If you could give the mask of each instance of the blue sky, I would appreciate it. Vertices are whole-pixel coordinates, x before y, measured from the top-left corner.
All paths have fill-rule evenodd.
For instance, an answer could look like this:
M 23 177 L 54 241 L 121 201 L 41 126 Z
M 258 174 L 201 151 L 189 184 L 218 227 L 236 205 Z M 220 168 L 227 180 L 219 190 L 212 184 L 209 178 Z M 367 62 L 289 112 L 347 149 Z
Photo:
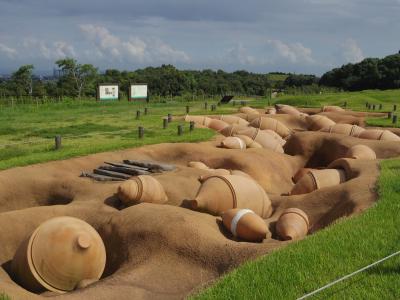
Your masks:
M 257 72 L 277 71 L 321 74 L 334 67 L 350 62 L 357 62 L 366 57 L 381 57 L 398 52 L 400 48 L 400 0 L 281 0 L 277 1 L 263 0 L 213 0 L 190 1 L 184 0 L 115 0 L 111 1 L 99 0 L 0 0 L 0 73 L 10 72 L 23 64 L 33 63 L 38 71 L 51 71 L 55 60 L 68 56 L 73 57 L 83 63 L 92 63 L 101 69 L 114 68 L 131 70 L 146 66 L 156 66 L 166 63 L 171 63 L 182 69 L 220 68 L 229 71 L 241 69 Z

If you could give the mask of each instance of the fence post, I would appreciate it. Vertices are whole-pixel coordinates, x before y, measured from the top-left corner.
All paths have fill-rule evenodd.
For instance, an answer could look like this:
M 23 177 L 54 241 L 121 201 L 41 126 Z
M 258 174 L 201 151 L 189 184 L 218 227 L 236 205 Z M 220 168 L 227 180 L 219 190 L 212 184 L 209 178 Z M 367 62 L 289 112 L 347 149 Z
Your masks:
M 144 136 L 144 127 L 140 126 L 138 128 L 138 135 L 139 139 L 142 139 Z
M 393 115 L 392 119 L 392 123 L 395 124 L 397 124 L 397 115 Z
M 388 112 L 388 119 L 392 119 L 392 112 Z
M 189 114 L 190 110 L 190 108 L 187 104 L 186 109 L 186 114 Z
M 204 109 L 207 110 L 208 108 L 208 103 L 206 101 L 204 104 Z
M 211 111 L 215 111 L 216 109 L 216 105 L 214 104 L 212 104 L 211 109 Z
M 178 131 L 177 132 L 178 136 L 181 136 L 183 133 L 183 126 L 182 125 L 178 125 L 177 127 Z
M 136 119 L 139 119 L 140 117 L 140 110 L 137 110 L 136 113 Z
M 144 109 L 144 115 L 147 115 L 148 113 L 148 109 L 146 106 Z
M 55 138 L 55 150 L 59 150 L 61 148 L 62 144 L 62 140 L 61 135 L 56 135 Z
M 397 109 L 397 105 L 395 103 L 393 106 L 393 111 L 396 111 Z
M 195 126 L 195 122 L 194 121 L 190 121 L 190 125 L 189 130 L 192 131 L 193 131 Z
M 166 129 L 167 128 L 168 120 L 167 118 L 163 118 L 163 129 Z
M 169 113 L 167 116 L 168 123 L 172 122 L 172 115 Z

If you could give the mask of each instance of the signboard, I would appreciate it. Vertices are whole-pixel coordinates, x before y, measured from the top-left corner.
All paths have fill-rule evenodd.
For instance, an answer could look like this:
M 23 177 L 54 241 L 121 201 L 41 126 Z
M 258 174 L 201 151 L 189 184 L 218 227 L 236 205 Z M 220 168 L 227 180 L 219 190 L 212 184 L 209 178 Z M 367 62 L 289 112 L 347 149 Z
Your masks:
M 132 84 L 130 85 L 129 94 L 129 100 L 149 99 L 148 98 L 148 89 L 147 84 Z
M 98 86 L 97 95 L 98 100 L 118 100 L 119 96 L 119 88 L 117 84 L 102 84 Z

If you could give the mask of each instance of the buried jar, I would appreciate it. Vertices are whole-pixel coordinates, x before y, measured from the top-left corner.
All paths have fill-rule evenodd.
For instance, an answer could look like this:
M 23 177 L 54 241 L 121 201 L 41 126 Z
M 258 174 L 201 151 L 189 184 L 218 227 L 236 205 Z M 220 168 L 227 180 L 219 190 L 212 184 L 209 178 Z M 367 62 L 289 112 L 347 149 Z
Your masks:
M 307 235 L 309 228 L 309 222 L 307 214 L 303 211 L 297 208 L 288 208 L 283 211 L 278 220 L 276 224 L 276 231 L 280 239 L 285 240 L 293 240 L 302 238 Z

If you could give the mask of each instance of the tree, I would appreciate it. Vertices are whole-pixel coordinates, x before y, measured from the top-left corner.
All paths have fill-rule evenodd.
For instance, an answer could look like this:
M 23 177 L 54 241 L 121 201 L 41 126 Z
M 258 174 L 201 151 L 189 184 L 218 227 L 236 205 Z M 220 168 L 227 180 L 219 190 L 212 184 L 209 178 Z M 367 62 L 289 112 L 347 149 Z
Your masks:
M 91 83 L 95 80 L 98 74 L 98 69 L 93 66 L 94 65 L 88 64 L 78 64 L 76 60 L 71 58 L 67 58 L 56 61 L 56 63 L 60 69 L 61 68 L 63 72 L 62 81 L 68 85 L 74 86 L 77 97 L 81 98 L 83 92 L 86 86 Z
M 17 71 L 12 74 L 11 79 L 11 83 L 16 92 L 17 96 L 28 95 L 32 95 L 33 86 L 32 83 L 32 74 L 34 67 L 33 65 L 22 65 Z

